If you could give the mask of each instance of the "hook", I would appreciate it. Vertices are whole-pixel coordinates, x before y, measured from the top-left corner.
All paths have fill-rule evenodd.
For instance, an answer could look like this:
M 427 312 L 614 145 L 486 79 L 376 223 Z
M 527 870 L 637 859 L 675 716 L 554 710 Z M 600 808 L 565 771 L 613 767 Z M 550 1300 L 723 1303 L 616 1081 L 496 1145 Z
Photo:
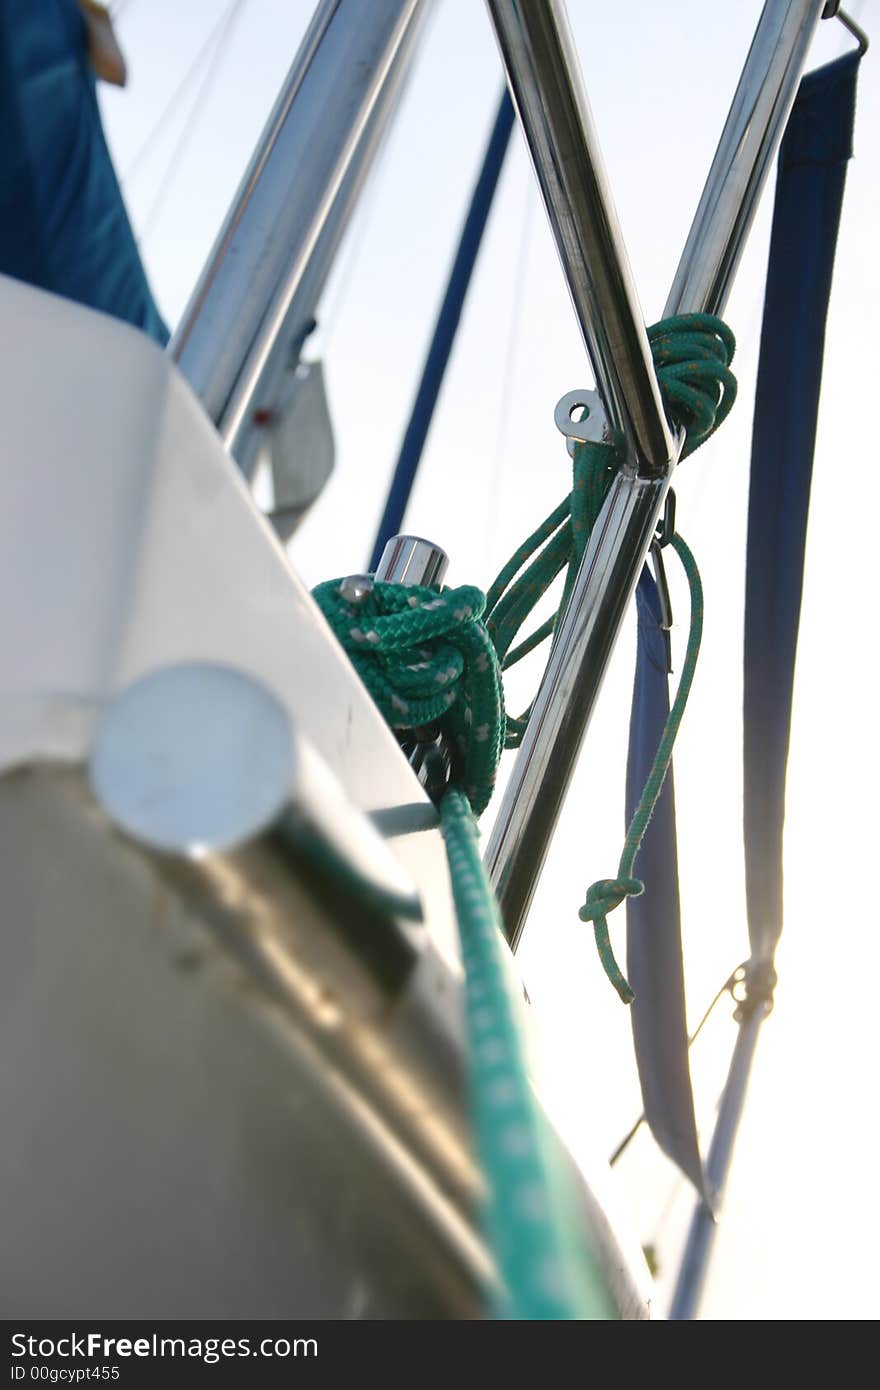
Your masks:
M 674 489 L 670 487 L 666 495 L 662 517 L 658 520 L 656 540 L 661 548 L 666 548 L 675 533 L 676 513 L 676 499 Z
M 840 7 L 840 0 L 828 0 L 822 14 L 822 19 L 837 18 L 856 40 L 858 44 L 859 57 L 864 56 L 869 46 L 869 38 L 865 31 L 844 11 Z
M 662 553 L 661 542 L 656 538 L 652 541 L 649 553 L 654 569 L 654 575 L 660 609 L 659 618 L 659 626 L 663 631 L 668 633 L 673 627 L 673 616 L 670 592 Z
M 867 34 L 845 11 L 838 9 L 836 16 L 850 33 L 857 40 L 859 51 L 859 55 L 864 56 L 869 46 L 869 39 Z

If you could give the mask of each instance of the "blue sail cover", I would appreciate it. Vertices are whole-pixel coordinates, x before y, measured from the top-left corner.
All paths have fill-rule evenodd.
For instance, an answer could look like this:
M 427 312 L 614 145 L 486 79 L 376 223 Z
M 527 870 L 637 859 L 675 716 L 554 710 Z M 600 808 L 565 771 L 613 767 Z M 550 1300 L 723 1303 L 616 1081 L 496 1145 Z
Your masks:
M 753 964 L 770 963 L 782 925 L 782 838 L 786 768 L 807 517 L 827 308 L 846 166 L 850 154 L 858 54 L 850 55 L 809 75 L 802 81 L 781 148 L 765 305 L 753 436 L 746 587 L 744 721 L 746 883 Z M 636 997 L 632 1007 L 632 1027 L 646 1118 L 659 1145 L 705 1195 L 689 1069 L 681 943 L 673 781 L 671 769 L 633 870 L 645 882 L 645 895 L 627 900 L 627 968 Z M 638 647 L 627 775 L 627 817 L 632 816 L 656 751 L 669 705 L 666 635 L 660 627 L 660 605 L 653 577 L 646 568 L 637 587 Z
M 753 962 L 771 964 L 783 923 L 783 821 L 794 671 L 802 587 L 805 543 L 827 311 L 847 162 L 851 155 L 857 72 L 860 56 L 856 51 L 808 75 L 801 84 L 781 149 L 764 311 L 753 434 L 748 531 L 744 665 L 744 824 L 748 920 Z
M 150 292 L 103 133 L 92 72 L 87 59 L 85 22 L 76 0 L 0 0 L 0 271 L 136 324 L 164 345 L 168 335 Z
M 682 950 L 673 774 L 671 766 L 633 869 L 646 885 L 644 895 L 627 899 L 627 975 L 635 994 L 631 1018 L 645 1117 L 659 1146 L 688 1176 L 702 1196 L 707 1196 L 699 1148 L 689 1067 Z M 646 566 L 636 590 L 638 626 L 637 657 L 626 782 L 626 814 L 628 822 L 635 811 L 660 742 L 669 709 L 670 636 L 661 626 L 661 607 L 656 582 Z

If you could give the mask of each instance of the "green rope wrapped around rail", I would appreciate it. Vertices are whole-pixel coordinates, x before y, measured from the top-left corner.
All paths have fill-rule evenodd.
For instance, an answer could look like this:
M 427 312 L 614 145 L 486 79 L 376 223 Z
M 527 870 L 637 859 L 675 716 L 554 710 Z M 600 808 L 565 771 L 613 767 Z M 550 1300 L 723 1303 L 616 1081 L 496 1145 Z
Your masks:
M 721 318 L 706 314 L 687 314 L 667 318 L 650 327 L 647 332 L 657 376 L 667 413 L 672 424 L 685 430 L 686 440 L 681 457 L 687 458 L 716 431 L 727 417 L 736 399 L 737 381 L 730 369 L 736 346 L 734 334 Z
M 577 444 L 573 458 L 573 484 L 571 492 L 519 548 L 503 568 L 486 595 L 486 623 L 505 671 L 555 632 L 565 608 L 590 535 L 620 464 L 620 453 L 613 441 Z M 726 324 L 714 315 L 680 315 L 659 322 L 647 330 L 660 387 L 670 424 L 685 430 L 684 458 L 700 447 L 726 418 L 736 398 L 736 379 L 729 368 L 735 352 L 735 337 Z M 512 651 L 510 646 L 528 617 L 563 569 L 567 569 L 562 595 L 556 611 Z M 505 745 L 509 749 L 520 745 L 528 720 L 529 711 L 516 718 L 508 716 Z

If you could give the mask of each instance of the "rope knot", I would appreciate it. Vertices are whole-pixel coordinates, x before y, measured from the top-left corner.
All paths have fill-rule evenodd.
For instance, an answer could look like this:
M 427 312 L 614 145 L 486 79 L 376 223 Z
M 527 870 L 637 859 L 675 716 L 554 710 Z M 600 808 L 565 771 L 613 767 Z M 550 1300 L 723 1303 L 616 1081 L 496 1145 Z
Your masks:
M 606 915 L 616 908 L 629 896 L 638 896 L 645 890 L 641 880 L 629 877 L 595 881 L 587 891 L 585 903 L 579 910 L 580 921 L 593 921 L 596 944 L 601 962 L 608 978 L 624 1004 L 632 1004 L 635 994 L 619 967 L 612 949 Z
M 397 731 L 430 729 L 443 735 L 452 759 L 454 778 L 461 783 L 477 815 L 489 802 L 504 740 L 505 719 L 499 659 L 483 622 L 486 598 L 474 585 L 442 590 L 378 582 L 356 600 L 347 598 L 338 580 L 322 584 L 312 592 L 323 613 L 389 725 Z
M 579 918 L 583 921 L 597 921 L 619 906 L 628 896 L 639 896 L 644 890 L 644 884 L 634 877 L 624 879 L 607 879 L 594 882 L 587 891 L 585 903 L 579 910 Z

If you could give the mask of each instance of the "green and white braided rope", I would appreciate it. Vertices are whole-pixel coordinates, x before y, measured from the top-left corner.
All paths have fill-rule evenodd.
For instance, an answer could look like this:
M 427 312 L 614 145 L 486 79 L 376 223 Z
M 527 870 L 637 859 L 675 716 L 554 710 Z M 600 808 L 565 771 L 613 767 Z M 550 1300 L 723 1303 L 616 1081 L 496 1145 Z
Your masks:
M 437 592 L 424 587 L 377 583 L 366 597 L 356 603 L 346 600 L 338 580 L 320 585 L 313 593 L 328 622 L 390 726 L 396 730 L 419 729 L 435 724 L 446 737 L 453 756 L 453 773 L 460 779 L 477 815 L 485 808 L 491 796 L 503 744 L 505 721 L 502 680 L 497 652 L 482 621 L 486 599 L 481 591 L 469 585 Z
M 567 1175 L 560 1170 L 555 1143 L 529 1083 L 522 1028 L 518 1015 L 521 1003 L 511 989 L 496 900 L 482 863 L 476 823 L 467 799 L 455 788 L 448 789 L 441 804 L 441 823 L 446 845 L 465 971 L 465 991 L 471 1102 L 478 1155 L 487 1178 L 485 1225 L 501 1281 L 496 1316 L 515 1320 L 608 1319 L 616 1316 L 613 1300 L 584 1228 L 583 1215 Z

